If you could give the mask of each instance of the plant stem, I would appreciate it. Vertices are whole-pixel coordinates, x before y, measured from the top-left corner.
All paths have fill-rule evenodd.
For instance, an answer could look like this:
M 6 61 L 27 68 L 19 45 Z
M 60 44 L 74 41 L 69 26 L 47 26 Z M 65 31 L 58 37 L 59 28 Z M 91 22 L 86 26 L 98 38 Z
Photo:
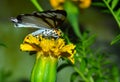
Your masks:
M 85 82 L 89 82 L 91 81 L 87 81 L 89 80 L 81 73 L 77 67 L 74 67 L 75 71 L 80 75 Z
M 31 0 L 31 1 L 34 5 L 39 11 L 43 11 L 42 7 L 38 4 L 37 0 Z
M 109 4 L 108 4 L 106 0 L 103 0 L 103 1 L 106 5 L 115 19 L 120 29 L 120 22 L 114 12 L 113 9 L 112 10 Z
M 49 57 L 39 57 L 37 58 L 36 59 L 35 64 L 33 68 L 31 78 L 31 82 L 55 82 L 56 80 L 56 76 L 57 70 L 56 72 L 58 59 Z M 38 52 L 37 56 L 39 54 Z

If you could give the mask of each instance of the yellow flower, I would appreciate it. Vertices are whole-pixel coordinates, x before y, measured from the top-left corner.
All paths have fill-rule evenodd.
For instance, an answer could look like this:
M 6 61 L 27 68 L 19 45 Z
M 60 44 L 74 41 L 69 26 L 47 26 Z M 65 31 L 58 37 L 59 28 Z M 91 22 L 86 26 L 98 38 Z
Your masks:
M 73 57 L 76 51 L 73 49 L 75 49 L 75 45 L 71 44 L 66 45 L 64 39 L 58 38 L 59 39 L 50 38 L 52 39 L 44 38 L 41 36 L 35 37 L 31 35 L 28 35 L 24 40 L 23 44 L 20 45 L 20 49 L 23 51 L 35 51 L 41 55 L 38 55 L 38 57 L 44 56 L 46 57 L 50 56 L 51 57 L 58 58 L 62 57 L 66 57 L 73 63 L 74 63 L 74 59 Z
M 91 0 L 71 0 L 73 3 L 76 3 L 80 8 L 84 9 L 84 8 L 88 8 L 91 5 Z M 63 9 L 63 5 L 64 5 L 65 1 L 67 1 L 67 0 L 50 0 L 50 3 L 52 7 L 55 9 Z M 69 1 L 69 0 L 68 0 Z
M 62 10 L 63 9 L 63 5 L 65 1 L 66 0 L 50 0 L 50 4 L 54 7 L 53 8 L 57 9 L 61 9 Z
M 80 8 L 85 9 L 83 8 L 88 8 L 91 4 L 91 0 L 79 0 L 79 6 Z M 77 1 L 78 1 L 78 0 L 74 0 Z

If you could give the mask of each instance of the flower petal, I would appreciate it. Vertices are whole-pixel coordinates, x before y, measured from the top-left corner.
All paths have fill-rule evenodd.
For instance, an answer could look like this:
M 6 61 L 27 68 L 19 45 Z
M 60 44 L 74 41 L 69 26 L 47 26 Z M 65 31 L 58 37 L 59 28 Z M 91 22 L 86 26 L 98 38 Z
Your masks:
M 64 39 L 60 38 L 56 39 L 50 38 L 51 39 L 47 38 L 44 38 L 41 36 L 36 37 L 31 35 L 28 35 L 24 40 L 23 44 L 20 45 L 20 49 L 23 51 L 37 51 L 38 54 L 39 52 L 42 53 L 43 56 L 49 56 L 57 58 L 64 57 L 68 58 L 72 63 L 74 62 L 74 58 L 73 57 L 76 51 L 73 49 L 75 49 L 75 45 L 71 44 L 66 45 Z

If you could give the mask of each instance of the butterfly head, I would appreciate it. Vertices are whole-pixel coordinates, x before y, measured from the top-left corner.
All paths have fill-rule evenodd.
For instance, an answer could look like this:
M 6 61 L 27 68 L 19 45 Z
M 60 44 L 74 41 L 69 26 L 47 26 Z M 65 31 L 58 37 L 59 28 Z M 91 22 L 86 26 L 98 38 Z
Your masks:
M 15 27 L 17 27 L 19 22 L 20 21 L 16 18 L 11 17 L 11 21 L 13 22 Z

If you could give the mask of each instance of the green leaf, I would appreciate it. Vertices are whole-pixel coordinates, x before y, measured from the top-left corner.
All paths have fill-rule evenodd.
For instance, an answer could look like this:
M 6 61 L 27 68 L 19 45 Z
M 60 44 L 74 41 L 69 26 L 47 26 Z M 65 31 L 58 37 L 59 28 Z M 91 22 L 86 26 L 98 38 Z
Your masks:
M 67 12 L 68 16 L 67 17 L 73 29 L 73 30 L 75 33 L 77 37 L 81 38 L 81 32 L 80 32 L 78 18 L 79 14 L 79 10 L 72 2 L 66 1 L 66 4 L 65 2 L 64 7 Z
M 118 19 L 120 22 L 120 15 Z
M 38 2 L 37 0 L 31 0 L 31 1 L 36 8 L 40 11 L 44 11 L 43 10 L 41 6 Z
M 119 41 L 120 39 L 120 34 L 118 35 L 112 40 L 111 45 L 112 45 Z
M 113 0 L 106 0 L 108 4 Z
M 104 0 L 103 1 L 106 5 L 110 12 L 113 16 L 117 23 L 120 29 L 120 23 L 119 16 L 118 18 L 115 12 L 112 8 L 114 8 L 116 5 L 114 4 L 117 4 L 117 0 L 116 2 L 112 2 L 112 7 L 111 7 L 109 3 L 108 5 L 108 2 L 109 0 L 108 1 Z M 114 0 L 114 1 L 115 1 L 116 0 Z
M 118 18 L 120 15 L 120 7 L 115 13 Z
M 81 62 L 80 69 L 81 72 L 85 73 L 85 71 L 87 64 L 87 59 L 84 58 Z
M 102 10 L 103 13 L 109 13 L 110 15 L 110 11 L 108 10 Z
M 114 78 L 114 80 L 115 82 L 119 82 L 119 70 L 117 66 L 113 66 L 112 70 L 112 74 Z
M 95 2 L 91 4 L 94 6 L 106 7 L 106 5 L 104 3 L 100 2 Z
M 106 81 L 102 78 L 96 78 L 98 79 L 94 82 L 104 82 Z
M 91 76 L 96 73 L 96 71 L 100 70 L 100 69 L 93 67 L 90 69 L 89 68 L 88 75 L 89 76 Z
M 114 9 L 117 4 L 118 4 L 119 0 L 113 0 L 111 6 L 112 9 Z
M 94 35 L 90 36 L 87 40 L 84 41 L 85 47 L 89 47 L 90 46 L 94 43 L 96 35 Z

